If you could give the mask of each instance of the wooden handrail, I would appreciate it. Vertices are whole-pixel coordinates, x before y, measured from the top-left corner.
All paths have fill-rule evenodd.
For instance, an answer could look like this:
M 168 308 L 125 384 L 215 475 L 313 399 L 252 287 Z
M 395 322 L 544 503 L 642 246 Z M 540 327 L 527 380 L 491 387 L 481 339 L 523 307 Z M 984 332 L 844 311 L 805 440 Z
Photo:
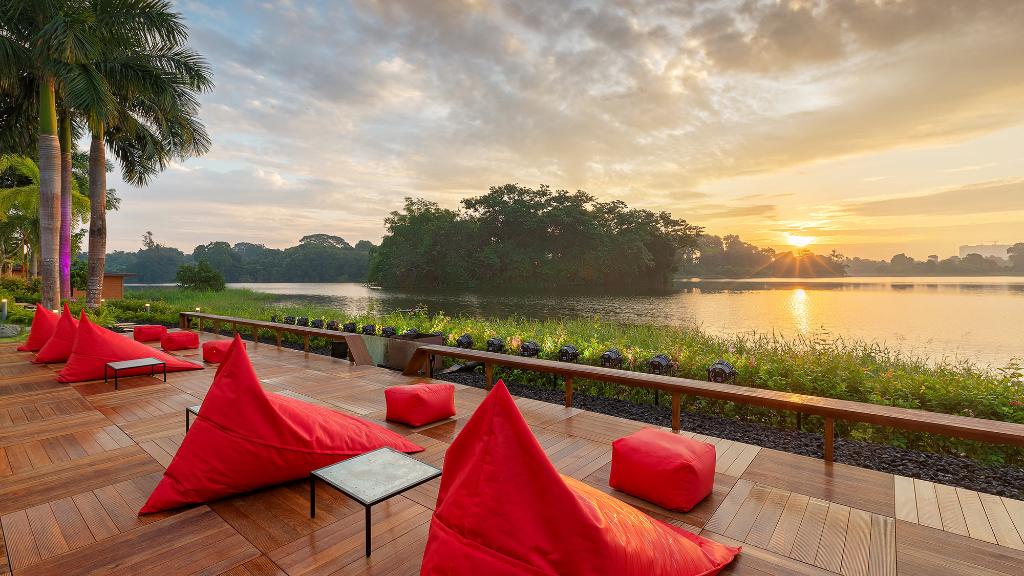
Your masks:
M 211 314 L 207 313 L 183 311 L 179 313 L 179 327 L 184 330 L 190 328 L 192 319 L 200 321 L 198 329 L 202 331 L 202 320 L 231 324 L 233 331 L 237 332 L 239 326 L 251 328 L 255 345 L 259 345 L 258 330 L 268 330 L 274 332 L 277 348 L 281 347 L 281 334 L 288 333 L 302 337 L 304 352 L 308 358 L 309 350 L 309 337 L 316 337 L 323 338 L 333 341 L 345 340 L 349 345 L 350 352 L 354 352 L 353 361 L 357 364 L 372 364 L 361 335 L 347 332 L 308 327 L 257 320 Z
M 672 429 L 680 430 L 681 408 L 680 398 L 683 394 L 820 416 L 825 419 L 824 448 L 825 460 L 832 461 L 834 449 L 834 420 L 839 419 L 986 442 L 1024 446 L 1024 424 L 937 413 L 919 410 L 775 391 L 736 385 L 701 381 L 608 368 L 438 345 L 424 345 L 416 350 L 404 371 L 406 375 L 430 374 L 424 367 L 429 366 L 431 357 L 440 356 L 483 362 L 489 389 L 492 384 L 494 365 L 561 375 L 565 377 L 565 406 L 572 406 L 573 378 L 584 378 L 667 392 L 672 396 Z

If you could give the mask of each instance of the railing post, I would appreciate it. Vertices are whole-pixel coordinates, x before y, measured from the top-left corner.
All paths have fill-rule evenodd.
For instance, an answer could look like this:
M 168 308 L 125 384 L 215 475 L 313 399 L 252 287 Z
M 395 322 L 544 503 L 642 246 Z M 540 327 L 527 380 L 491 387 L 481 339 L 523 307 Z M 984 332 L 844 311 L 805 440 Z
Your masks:
M 279 330 L 275 330 L 276 345 L 278 350 L 280 350 L 281 346 L 281 331 Z
M 564 382 L 565 404 L 566 408 L 572 408 L 574 388 L 573 381 L 573 376 L 569 375 L 565 375 L 563 378 Z
M 493 364 L 489 362 L 484 362 L 485 380 L 485 389 L 490 390 L 493 385 Z
M 182 330 L 187 330 L 190 324 L 190 320 L 187 312 L 181 312 L 179 315 L 179 328 Z
M 681 396 L 680 392 L 672 392 L 672 428 L 674 432 L 679 432 L 681 427 Z
M 252 330 L 254 344 L 254 348 L 258 348 L 259 342 L 259 328 L 253 325 Z
M 797 431 L 802 431 L 802 412 L 797 412 L 796 415 L 796 427 Z
M 309 354 L 309 335 L 307 334 L 303 334 L 304 352 L 306 358 L 308 358 Z
M 203 329 L 203 321 L 202 317 L 197 317 L 198 323 L 198 327 L 197 331 L 202 333 Z
M 824 430 L 824 460 L 830 463 L 834 461 L 834 419 L 831 417 L 825 417 Z

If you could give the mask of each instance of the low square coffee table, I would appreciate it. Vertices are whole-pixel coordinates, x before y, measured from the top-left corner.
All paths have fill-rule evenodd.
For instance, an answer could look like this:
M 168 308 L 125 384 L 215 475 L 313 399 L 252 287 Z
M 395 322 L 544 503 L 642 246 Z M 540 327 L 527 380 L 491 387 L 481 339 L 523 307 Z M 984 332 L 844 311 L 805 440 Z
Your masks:
M 365 557 L 371 556 L 371 506 L 386 500 L 440 476 L 441 470 L 421 462 L 391 448 L 384 447 L 313 471 L 310 476 L 310 517 L 315 518 L 315 480 L 320 480 L 360 503 L 365 507 Z
M 194 405 L 186 408 L 185 413 L 185 428 L 186 434 L 191 426 L 190 425 L 191 416 L 195 416 L 198 417 L 201 405 Z
M 123 370 L 150 367 L 150 376 L 154 376 L 156 367 L 161 365 L 163 369 L 163 381 L 167 382 L 167 371 L 166 362 L 151 357 L 149 358 L 144 358 L 106 363 L 104 367 L 104 382 L 108 383 L 108 372 L 112 369 L 114 378 L 115 390 L 118 390 L 118 373 Z

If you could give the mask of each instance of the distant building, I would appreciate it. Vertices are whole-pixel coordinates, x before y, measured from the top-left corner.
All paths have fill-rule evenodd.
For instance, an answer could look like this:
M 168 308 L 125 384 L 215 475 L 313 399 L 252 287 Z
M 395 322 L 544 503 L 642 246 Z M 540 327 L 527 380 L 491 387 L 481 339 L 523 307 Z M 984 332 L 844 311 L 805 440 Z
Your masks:
M 985 258 L 994 257 L 1006 259 L 1008 257 L 1007 250 L 1012 246 L 1008 244 L 986 244 L 982 245 L 963 245 L 959 247 L 959 257 L 963 258 L 970 254 L 978 254 Z

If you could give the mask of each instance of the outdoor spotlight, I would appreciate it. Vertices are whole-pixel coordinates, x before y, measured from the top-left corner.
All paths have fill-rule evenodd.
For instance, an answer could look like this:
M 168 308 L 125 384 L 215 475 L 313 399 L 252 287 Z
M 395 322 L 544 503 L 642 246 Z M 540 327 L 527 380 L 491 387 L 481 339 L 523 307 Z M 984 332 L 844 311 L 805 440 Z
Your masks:
M 540 352 L 540 348 L 539 344 L 533 341 L 526 341 L 521 344 L 520 349 L 520 355 L 526 357 L 537 357 Z
M 500 338 L 495 337 L 487 340 L 486 345 L 486 350 L 489 352 L 500 353 L 504 352 L 505 348 L 505 344 L 504 340 Z
M 6 322 L 8 313 L 8 301 L 5 297 L 0 303 L 0 322 Z
M 723 359 L 719 359 L 707 369 L 708 381 L 718 383 L 731 382 L 735 384 L 738 374 L 734 367 Z
M 201 308 L 200 307 L 196 307 L 195 310 L 196 313 L 201 312 Z M 101 302 L 103 302 L 106 300 L 102 299 L 101 298 Z
M 151 307 L 149 303 L 147 303 L 143 306 L 145 307 L 145 310 L 148 314 L 150 311 Z
M 335 320 L 331 320 L 327 322 L 326 327 L 327 330 L 331 330 L 336 331 L 339 329 L 339 325 L 337 321 Z
M 271 315 L 270 322 L 275 323 L 279 322 L 278 321 L 278 317 L 276 314 L 272 314 L 274 315 Z
M 600 366 L 606 368 L 621 368 L 623 361 L 623 355 L 615 348 L 611 348 L 602 354 L 600 358 Z
M 313 319 L 310 324 L 311 328 L 321 329 L 325 328 L 324 327 L 324 320 L 322 319 Z
M 456 341 L 456 346 L 460 348 L 469 349 L 473 347 L 473 337 L 467 333 L 460 336 Z
M 661 375 L 669 375 L 673 370 L 673 363 L 665 354 L 657 354 L 648 361 L 648 372 L 652 374 Z
M 419 331 L 415 328 L 411 328 L 401 333 L 401 337 L 414 338 L 419 337 Z
M 362 327 L 362 333 L 365 335 L 376 335 L 376 326 L 372 324 L 367 324 Z
M 559 361 L 573 363 L 577 362 L 579 358 L 579 352 L 577 348 L 570 344 L 568 344 L 561 347 L 559 351 Z
M 308 327 L 309 325 L 309 318 L 307 317 L 298 317 L 296 320 L 296 324 L 297 326 Z
M 354 333 L 357 332 L 357 324 L 353 322 L 347 322 L 342 326 L 342 331 L 350 333 Z
M 382 328 L 381 333 L 382 336 L 389 338 L 396 336 L 398 332 L 396 328 L 392 326 L 387 326 Z
M 283 323 L 286 324 L 291 325 L 295 325 L 296 323 L 296 318 L 293 316 L 285 316 L 283 319 Z

